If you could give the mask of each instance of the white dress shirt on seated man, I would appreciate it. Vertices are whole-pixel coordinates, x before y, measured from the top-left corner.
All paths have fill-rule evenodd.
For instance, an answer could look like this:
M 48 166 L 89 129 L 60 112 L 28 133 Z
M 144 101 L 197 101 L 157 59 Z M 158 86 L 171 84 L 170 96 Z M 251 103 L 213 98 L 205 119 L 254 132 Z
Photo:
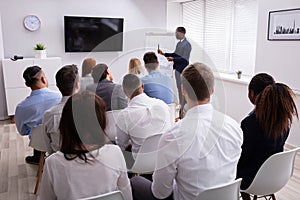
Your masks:
M 145 93 L 141 93 L 130 100 L 128 107 L 121 111 L 117 118 L 117 143 L 124 151 L 131 141 L 133 155 L 138 152 L 141 146 L 146 138 L 155 134 L 162 132 L 171 127 L 171 120 L 170 111 L 168 105 L 161 100 L 149 97 Z
M 196 106 L 187 111 L 186 116 L 180 121 L 176 123 L 174 127 L 163 134 L 159 142 L 157 162 L 155 171 L 153 175 L 152 192 L 155 197 L 161 199 L 168 197 L 173 191 L 173 196 L 175 200 L 189 200 L 194 199 L 204 190 L 208 188 L 227 183 L 234 180 L 236 176 L 236 168 L 241 152 L 241 148 L 243 137 L 239 124 L 231 118 L 213 109 L 212 104 L 205 104 Z
M 128 178 L 125 160 L 119 147 L 115 145 L 104 145 L 104 146 L 91 152 L 93 158 L 88 154 L 86 154 L 89 159 L 93 159 L 89 163 L 87 163 L 77 157 L 73 160 L 66 160 L 63 153 L 59 151 L 49 156 L 45 161 L 45 162 L 38 200 L 66 200 L 64 199 L 73 200 L 94 196 L 118 190 L 122 192 L 125 200 L 132 200 L 131 188 L 129 179 Z
M 59 143 L 59 137 L 60 139 L 59 132 L 59 125 L 63 108 L 66 102 L 70 96 L 63 96 L 61 102 L 51 108 L 44 113 L 43 122 L 45 138 L 45 143 L 47 147 L 47 152 L 50 154 L 60 150 Z

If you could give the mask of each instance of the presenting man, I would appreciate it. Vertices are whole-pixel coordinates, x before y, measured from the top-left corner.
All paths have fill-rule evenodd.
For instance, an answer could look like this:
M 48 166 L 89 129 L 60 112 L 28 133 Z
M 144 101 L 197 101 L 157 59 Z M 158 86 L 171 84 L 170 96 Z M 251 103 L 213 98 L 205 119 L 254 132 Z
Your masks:
M 175 73 L 177 86 L 179 95 L 180 102 L 182 98 L 181 87 L 180 75 L 184 69 L 189 63 L 190 54 L 192 49 L 191 45 L 185 36 L 187 30 L 183 27 L 177 27 L 175 34 L 176 38 L 176 39 L 180 40 L 177 44 L 174 53 L 165 53 L 160 49 L 158 49 L 158 53 L 167 57 L 168 61 L 172 61 L 174 62 L 173 67 L 176 71 Z

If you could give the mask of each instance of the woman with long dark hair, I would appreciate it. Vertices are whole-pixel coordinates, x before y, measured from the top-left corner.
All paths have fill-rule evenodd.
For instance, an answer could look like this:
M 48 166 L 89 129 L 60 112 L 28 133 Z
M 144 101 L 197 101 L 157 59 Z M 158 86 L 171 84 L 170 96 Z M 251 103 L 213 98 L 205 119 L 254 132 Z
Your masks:
M 99 97 L 93 93 L 86 91 L 71 96 L 66 103 L 63 109 L 59 129 L 61 136 L 61 150 L 53 154 L 46 159 L 43 174 L 41 185 L 41 189 L 39 194 L 38 199 L 62 199 L 77 199 L 89 197 L 117 190 L 121 191 L 126 199 L 132 199 L 130 182 L 128 178 L 125 160 L 119 147 L 115 145 L 105 144 L 106 138 L 104 130 L 106 126 L 106 114 L 104 101 Z
M 259 74 L 254 76 L 249 85 L 249 99 L 255 105 L 255 109 L 242 121 L 241 126 L 244 135 L 244 139 L 242 147 L 242 152 L 237 169 L 237 178 L 242 178 L 241 189 L 246 189 L 249 187 L 262 164 L 273 154 L 283 151 L 285 142 L 288 136 L 294 114 L 298 118 L 297 108 L 294 99 L 295 96 L 293 92 L 287 85 L 280 83 L 276 83 L 270 75 L 266 74 Z M 242 193 L 243 200 L 250 200 L 250 194 Z

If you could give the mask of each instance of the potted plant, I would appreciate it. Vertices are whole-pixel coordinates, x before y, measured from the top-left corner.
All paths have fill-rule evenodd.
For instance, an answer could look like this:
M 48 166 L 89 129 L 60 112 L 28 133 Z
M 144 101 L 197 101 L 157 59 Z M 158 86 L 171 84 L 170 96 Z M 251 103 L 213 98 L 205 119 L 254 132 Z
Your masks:
M 35 58 L 41 58 L 39 59 L 46 58 L 46 49 L 45 45 L 41 43 L 37 43 L 34 47 L 35 53 Z
M 239 78 L 240 80 L 242 73 L 242 71 L 241 70 L 237 70 L 236 72 L 238 80 Z

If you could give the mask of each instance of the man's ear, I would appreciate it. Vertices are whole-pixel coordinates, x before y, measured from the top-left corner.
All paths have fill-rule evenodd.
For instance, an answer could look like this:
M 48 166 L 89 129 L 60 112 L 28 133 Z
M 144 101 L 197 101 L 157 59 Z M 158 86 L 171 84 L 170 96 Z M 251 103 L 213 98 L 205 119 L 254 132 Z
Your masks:
M 41 78 L 42 83 L 45 84 L 47 83 L 46 77 L 42 75 Z
M 77 81 L 75 84 L 75 93 L 79 92 L 80 88 L 80 81 Z
M 213 95 L 214 91 L 214 88 L 212 88 L 210 95 Z
M 181 88 L 182 94 L 184 97 L 186 94 L 186 90 L 183 85 L 184 84 L 181 84 Z

